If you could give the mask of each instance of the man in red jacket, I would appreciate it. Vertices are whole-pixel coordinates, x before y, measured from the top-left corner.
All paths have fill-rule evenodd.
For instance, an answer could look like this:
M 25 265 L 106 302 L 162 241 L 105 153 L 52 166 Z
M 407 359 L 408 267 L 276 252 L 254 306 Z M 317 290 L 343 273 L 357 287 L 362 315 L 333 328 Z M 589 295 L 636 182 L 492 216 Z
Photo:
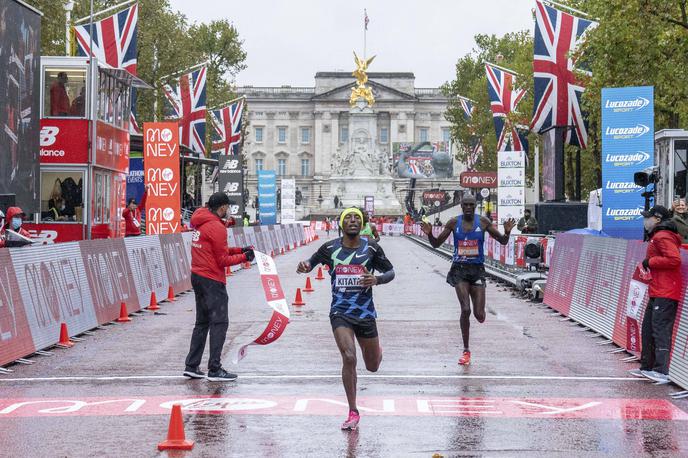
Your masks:
M 226 372 L 221 365 L 221 355 L 228 328 L 228 299 L 226 284 L 225 268 L 230 266 L 252 261 L 254 257 L 253 249 L 249 247 L 239 248 L 229 248 L 227 241 L 227 230 L 222 219 L 226 216 L 230 201 L 226 194 L 219 192 L 210 196 L 207 207 L 197 209 L 191 217 L 191 224 L 195 229 L 192 240 L 191 282 L 194 290 L 196 303 L 196 321 L 191 340 L 190 349 L 185 363 L 186 367 L 183 375 L 190 378 L 204 378 L 205 374 L 199 369 L 207 337 L 210 333 L 210 351 L 207 380 L 221 382 L 236 380 L 237 375 Z
M 645 269 L 650 271 L 651 279 L 649 285 L 649 300 L 642 323 L 641 338 L 642 344 L 640 369 L 632 372 L 636 376 L 640 375 L 659 383 L 669 383 L 668 375 L 673 328 L 679 299 L 681 299 L 682 279 L 680 271 L 681 261 L 680 248 L 682 241 L 668 209 L 662 206 L 656 206 L 643 213 L 645 228 L 650 236 L 646 256 L 642 264 Z
M 141 199 L 141 202 L 137 205 L 135 198 L 128 199 L 127 206 L 121 214 L 125 221 L 125 237 L 137 236 L 141 236 L 141 216 L 145 209 L 148 190 L 151 188 L 149 183 L 146 187 Z
M 0 226 L 0 248 L 5 247 L 21 246 L 31 243 L 25 239 L 19 240 L 12 240 L 12 238 L 8 236 L 7 230 L 10 230 L 26 238 L 31 238 L 29 232 L 22 227 L 23 221 L 26 215 L 20 207 L 9 207 L 7 211 L 6 220 L 5 215 L 0 212 L 0 217 L 3 221 L 2 226 Z

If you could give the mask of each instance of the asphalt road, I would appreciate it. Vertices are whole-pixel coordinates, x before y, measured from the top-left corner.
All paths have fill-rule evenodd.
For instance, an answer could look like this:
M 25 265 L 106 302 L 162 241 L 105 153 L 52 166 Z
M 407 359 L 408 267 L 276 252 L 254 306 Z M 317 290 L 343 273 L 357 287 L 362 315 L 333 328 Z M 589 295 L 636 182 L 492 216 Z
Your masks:
M 194 319 L 193 295 L 181 295 L 176 302 L 161 305 L 164 315 L 143 314 L 127 324 L 108 326 L 68 350 L 55 349 L 52 357 L 34 356 L 35 365 L 13 365 L 14 373 L 0 376 L 0 456 L 157 456 L 156 444 L 166 437 L 170 406 L 176 402 L 185 406 L 184 424 L 187 438 L 197 441 L 192 452 L 169 454 L 176 456 L 481 456 L 559 456 L 640 455 L 671 456 L 688 454 L 688 402 L 667 398 L 677 387 L 657 386 L 628 376 L 626 371 L 637 366 L 619 361 L 625 354 L 611 354 L 612 345 L 598 345 L 604 340 L 542 307 L 516 298 L 493 283 L 488 286 L 488 317 L 484 324 L 471 323 L 473 364 L 466 368 L 456 365 L 461 347 L 458 305 L 453 289 L 445 283 L 448 261 L 403 238 L 384 238 L 381 243 L 397 272 L 394 282 L 374 289 L 384 358 L 380 371 L 372 375 L 359 363 L 359 396 L 362 418 L 358 432 L 346 433 L 338 429 L 348 413 L 339 374 L 341 363 L 329 326 L 329 281 L 313 281 L 316 292 L 304 295 L 306 306 L 292 309 L 292 319 L 281 339 L 268 347 L 251 346 L 245 359 L 236 366 L 230 362 L 238 346 L 260 335 L 269 317 L 255 268 L 228 278 L 231 321 L 224 359 L 226 369 L 239 374 L 237 383 L 221 384 L 181 378 Z M 296 264 L 316 250 L 320 241 L 275 259 L 290 304 L 297 286 L 303 286 L 306 277 L 295 273 Z

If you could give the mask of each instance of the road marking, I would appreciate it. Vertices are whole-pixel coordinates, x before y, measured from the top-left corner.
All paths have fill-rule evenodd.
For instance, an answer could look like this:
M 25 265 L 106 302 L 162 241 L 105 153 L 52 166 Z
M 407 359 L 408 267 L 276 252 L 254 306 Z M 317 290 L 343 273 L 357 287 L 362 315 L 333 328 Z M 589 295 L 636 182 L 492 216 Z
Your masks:
M 371 374 L 359 374 L 357 378 L 372 379 L 416 379 L 439 380 L 531 380 L 554 381 L 559 380 L 564 381 L 568 380 L 575 381 L 606 381 L 610 382 L 619 381 L 645 381 L 647 380 L 635 377 L 591 376 L 539 376 L 517 375 L 445 375 L 419 374 L 393 375 Z M 131 376 L 67 376 L 45 377 L 0 378 L 0 382 L 40 382 L 63 381 L 110 381 L 187 379 L 180 375 L 133 375 Z M 341 379 L 341 375 L 309 375 L 299 374 L 289 375 L 239 374 L 239 379 L 270 380 L 280 380 L 291 379 L 298 380 Z

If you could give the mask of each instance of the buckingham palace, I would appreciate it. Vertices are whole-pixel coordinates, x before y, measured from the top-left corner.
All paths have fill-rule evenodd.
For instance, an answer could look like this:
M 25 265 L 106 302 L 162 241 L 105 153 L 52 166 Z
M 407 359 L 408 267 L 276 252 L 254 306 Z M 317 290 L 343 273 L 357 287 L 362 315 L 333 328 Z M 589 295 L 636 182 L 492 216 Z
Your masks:
M 253 203 L 257 193 L 257 170 L 275 170 L 279 182 L 280 178 L 296 178 L 297 194 L 302 195 L 301 204 L 297 206 L 297 217 L 302 218 L 312 215 L 334 214 L 330 200 L 335 193 L 330 178 L 337 173 L 335 160 L 350 141 L 350 98 L 355 82 L 351 72 L 317 72 L 314 87 L 263 87 L 245 86 L 237 88 L 237 92 L 247 100 L 247 127 L 243 151 L 248 172 L 249 213 L 254 214 Z M 450 140 L 450 124 L 444 116 L 448 101 L 439 88 L 415 88 L 415 74 L 400 72 L 396 73 L 372 72 L 367 76 L 376 101 L 372 109 L 377 124 L 373 148 L 385 159 L 380 162 L 380 172 L 394 178 L 393 191 L 399 202 L 403 202 L 409 189 L 410 178 L 400 178 L 396 171 L 393 150 L 397 145 L 431 143 L 448 145 L 448 157 L 453 157 L 455 152 Z M 445 176 L 416 180 L 416 202 L 419 202 L 423 189 L 440 189 L 450 191 L 460 188 L 458 177 L 464 166 L 453 159 Z M 364 202 L 342 201 L 343 206 L 354 205 L 362 206 Z

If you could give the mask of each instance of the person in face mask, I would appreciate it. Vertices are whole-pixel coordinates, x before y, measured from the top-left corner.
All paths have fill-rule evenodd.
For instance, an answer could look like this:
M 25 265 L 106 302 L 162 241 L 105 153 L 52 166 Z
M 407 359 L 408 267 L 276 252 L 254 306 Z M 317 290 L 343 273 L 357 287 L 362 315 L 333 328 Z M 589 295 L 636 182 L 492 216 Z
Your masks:
M 643 213 L 645 229 L 650 237 L 645 258 L 642 263 L 643 267 L 650 272 L 651 278 L 649 285 L 649 300 L 642 323 L 641 338 L 642 344 L 640 369 L 630 372 L 636 376 L 642 376 L 659 383 L 669 383 L 668 373 L 673 329 L 678 303 L 681 298 L 682 285 L 680 248 L 682 240 L 671 217 L 669 210 L 662 206 L 655 206 Z
M 26 237 L 30 237 L 30 234 L 22 227 L 23 223 L 23 220 L 26 216 L 22 209 L 18 207 L 10 207 L 7 211 L 4 228 L 5 230 L 9 229 L 20 234 L 21 235 Z
M 688 207 L 685 199 L 676 199 L 673 204 L 673 211 L 674 215 L 672 220 L 676 225 L 679 233 L 683 239 L 683 243 L 688 243 Z

